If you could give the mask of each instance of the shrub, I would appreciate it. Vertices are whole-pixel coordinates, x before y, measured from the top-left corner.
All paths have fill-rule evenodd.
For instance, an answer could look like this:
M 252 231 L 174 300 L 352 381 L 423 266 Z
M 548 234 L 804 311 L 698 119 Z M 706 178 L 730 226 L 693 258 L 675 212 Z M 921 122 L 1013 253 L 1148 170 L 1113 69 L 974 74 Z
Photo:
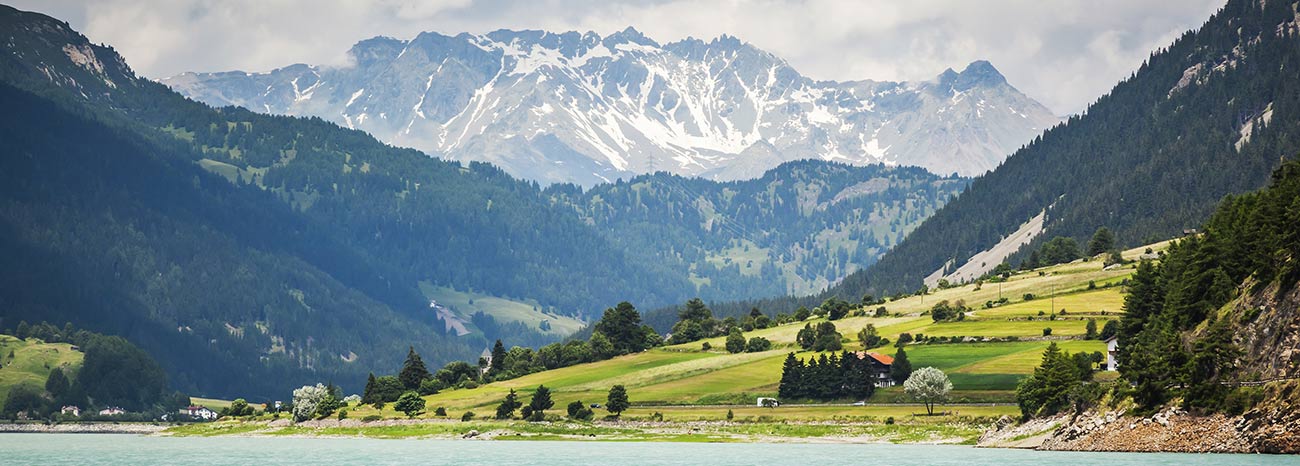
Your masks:
M 769 350 L 772 346 L 770 341 L 763 337 L 752 337 L 747 343 L 746 348 L 746 352 L 760 352 Z
M 362 417 L 362 422 L 368 423 L 371 422 L 377 421 L 382 419 L 382 416 L 375 414 L 371 414 L 373 415 L 368 415 L 363 418 Z
M 445 417 L 447 416 L 447 412 L 445 408 L 443 407 L 437 407 L 435 411 L 435 415 L 439 417 Z
M 709 342 L 706 342 L 702 343 L 702 350 L 705 351 L 711 351 L 712 347 L 710 343 Z
M 1035 299 L 1035 295 L 1032 293 L 1025 293 L 1023 296 L 1023 300 L 1026 301 L 1031 301 Z
M 467 422 L 472 421 L 475 417 L 475 413 L 471 411 L 467 411 L 462 415 L 461 420 L 463 422 Z
M 1042 330 L 1042 334 L 1044 337 L 1051 336 L 1052 334 L 1052 329 L 1049 327 L 1047 327 Z

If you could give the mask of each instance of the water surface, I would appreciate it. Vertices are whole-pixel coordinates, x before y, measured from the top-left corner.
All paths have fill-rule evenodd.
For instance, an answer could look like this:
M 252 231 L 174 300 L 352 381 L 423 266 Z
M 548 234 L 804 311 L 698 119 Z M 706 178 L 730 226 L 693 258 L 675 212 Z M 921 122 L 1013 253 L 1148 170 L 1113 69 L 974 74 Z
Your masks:
M 717 444 L 697 443 L 427 440 L 385 440 L 354 438 L 240 438 L 236 437 L 182 438 L 100 434 L 0 434 L 0 465 L 160 465 L 185 464 L 236 465 L 269 464 L 378 465 L 584 465 L 593 464 L 627 466 L 650 465 L 800 465 L 853 464 L 961 466 L 987 465 L 1008 466 L 1033 465 L 1121 466 L 1154 465 L 1200 466 L 1217 465 L 1300 465 L 1300 457 L 1263 455 L 1214 455 L 1048 452 L 945 446 L 869 444 Z

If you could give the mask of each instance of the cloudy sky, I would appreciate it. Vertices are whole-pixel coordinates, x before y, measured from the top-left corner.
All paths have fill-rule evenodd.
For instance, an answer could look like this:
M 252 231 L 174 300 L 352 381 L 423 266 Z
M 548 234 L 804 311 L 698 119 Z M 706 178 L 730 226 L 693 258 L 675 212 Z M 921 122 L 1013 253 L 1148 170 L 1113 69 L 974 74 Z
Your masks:
M 925 80 L 950 67 L 959 70 L 972 60 L 987 59 L 1003 72 L 1011 83 L 1060 114 L 1077 112 L 1139 66 L 1153 49 L 1166 45 L 1187 29 L 1199 27 L 1225 0 L 983 0 L 979 1 L 811 0 L 524 0 L 82 0 L 8 0 L 16 8 L 38 11 L 63 19 L 95 41 L 115 46 L 139 73 L 156 79 L 187 71 L 263 71 L 293 63 L 343 64 L 346 50 L 356 41 L 378 35 L 408 39 L 422 31 L 482 33 L 501 28 L 594 31 L 603 35 L 631 25 L 663 44 L 690 36 L 710 39 L 726 32 L 779 55 L 812 79 L 840 79 Z

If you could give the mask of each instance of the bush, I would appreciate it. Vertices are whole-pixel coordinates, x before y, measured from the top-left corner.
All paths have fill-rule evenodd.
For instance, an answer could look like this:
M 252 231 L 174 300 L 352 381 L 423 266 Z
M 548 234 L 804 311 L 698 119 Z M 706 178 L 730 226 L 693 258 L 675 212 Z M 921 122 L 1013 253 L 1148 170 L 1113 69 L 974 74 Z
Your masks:
M 702 351 L 711 351 L 712 347 L 710 343 L 709 342 L 705 342 L 703 343 L 702 344 Z
M 1023 300 L 1026 301 L 1031 301 L 1035 299 L 1035 295 L 1032 293 L 1025 293 L 1023 296 Z
M 362 423 L 363 422 L 367 423 L 377 421 L 382 419 L 382 416 L 376 414 L 374 415 L 368 415 L 363 418 L 362 419 Z
M 394 405 L 395 409 L 406 414 L 409 418 L 413 418 L 423 412 L 426 405 L 425 400 L 419 396 L 418 392 L 405 392 Z
M 339 410 L 337 416 L 337 420 L 342 420 L 347 419 L 347 411 L 345 410 Z
M 425 396 L 437 394 L 440 390 L 444 388 L 440 380 L 429 378 L 421 381 L 418 388 L 417 393 L 422 396 Z
M 1052 329 L 1049 327 L 1047 327 L 1042 330 L 1042 334 L 1044 337 L 1051 336 L 1052 334 Z
M 733 328 L 730 332 L 725 341 L 725 346 L 727 351 L 734 354 L 744 352 L 746 341 L 739 329 Z
M 463 422 L 467 422 L 472 421 L 475 417 L 475 413 L 471 411 L 467 411 L 462 415 L 461 420 Z
M 746 352 L 760 352 L 769 350 L 772 346 L 772 343 L 764 337 L 752 337 L 747 343 L 745 348 Z
M 447 412 L 445 408 L 443 407 L 437 407 L 435 411 L 435 416 L 441 417 L 445 417 L 447 416 Z
M 895 424 L 895 418 L 891 416 L 886 418 L 885 423 L 887 425 L 891 425 Z

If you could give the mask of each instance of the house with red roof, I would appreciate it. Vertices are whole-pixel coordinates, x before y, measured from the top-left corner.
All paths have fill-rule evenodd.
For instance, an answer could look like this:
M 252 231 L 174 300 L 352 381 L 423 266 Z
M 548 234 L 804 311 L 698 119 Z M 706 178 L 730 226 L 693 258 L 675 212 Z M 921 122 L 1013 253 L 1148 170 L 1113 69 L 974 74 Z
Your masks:
M 894 361 L 893 357 L 888 355 L 874 352 L 856 352 L 857 358 L 869 361 L 871 366 L 871 377 L 876 387 L 886 387 L 893 386 L 894 382 L 890 376 L 890 371 Z

